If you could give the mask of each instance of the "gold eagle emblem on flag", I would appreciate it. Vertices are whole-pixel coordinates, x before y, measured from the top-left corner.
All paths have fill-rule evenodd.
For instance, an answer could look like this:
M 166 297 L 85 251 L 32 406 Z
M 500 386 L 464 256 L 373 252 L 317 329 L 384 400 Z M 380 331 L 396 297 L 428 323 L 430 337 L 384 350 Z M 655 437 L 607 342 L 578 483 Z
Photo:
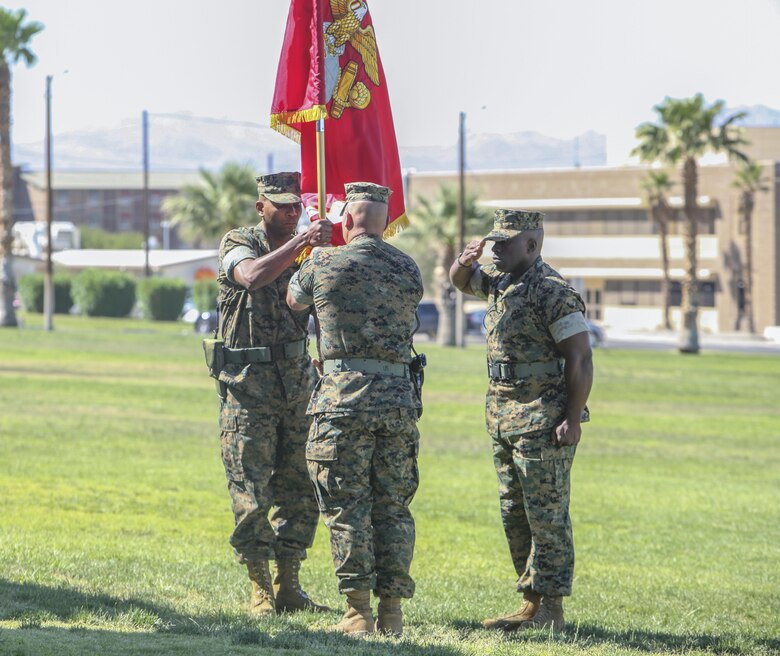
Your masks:
M 325 29 L 326 58 L 337 61 L 345 51 L 344 47 L 347 42 L 360 54 L 366 74 L 374 85 L 379 85 L 379 71 L 376 38 L 372 24 L 362 28 L 361 22 L 368 10 L 365 0 L 330 0 L 333 20 Z M 330 113 L 333 118 L 339 118 L 346 108 L 365 109 L 371 101 L 371 92 L 363 82 L 356 81 L 359 70 L 358 61 L 350 60 L 342 68 L 336 63 L 338 70 L 332 93 L 332 103 Z

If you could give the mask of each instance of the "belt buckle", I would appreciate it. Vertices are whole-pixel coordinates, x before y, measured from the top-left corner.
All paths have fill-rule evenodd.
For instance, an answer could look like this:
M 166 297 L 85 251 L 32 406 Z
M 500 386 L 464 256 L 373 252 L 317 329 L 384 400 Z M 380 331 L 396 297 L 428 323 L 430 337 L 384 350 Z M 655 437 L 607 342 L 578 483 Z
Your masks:
M 284 344 L 275 344 L 270 347 L 270 361 L 276 361 L 285 358 L 285 353 Z
M 498 367 L 499 375 L 498 379 L 503 382 L 510 382 L 513 378 L 512 374 L 513 366 L 509 364 L 503 363 L 498 363 Z

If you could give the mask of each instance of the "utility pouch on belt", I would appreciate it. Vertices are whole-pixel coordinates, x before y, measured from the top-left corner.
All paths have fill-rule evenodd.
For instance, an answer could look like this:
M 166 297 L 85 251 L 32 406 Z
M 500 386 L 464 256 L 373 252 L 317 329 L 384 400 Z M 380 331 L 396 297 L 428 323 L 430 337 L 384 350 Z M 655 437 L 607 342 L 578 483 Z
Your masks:
M 223 352 L 224 340 L 213 338 L 207 338 L 202 341 L 206 363 L 210 376 L 216 379 L 218 378 L 225 365 L 225 360 Z
M 423 412 L 422 401 L 422 390 L 424 382 L 424 369 L 427 364 L 427 359 L 424 353 L 417 354 L 415 350 L 415 354 L 409 365 L 409 370 L 412 382 L 415 388 L 416 395 L 422 406 L 417 410 L 418 418 L 422 416 Z
M 217 392 L 220 399 L 224 401 L 227 397 L 227 386 L 221 381 L 218 378 L 225 365 L 224 349 L 224 340 L 216 338 L 207 338 L 202 341 L 206 363 L 210 376 L 215 379 Z

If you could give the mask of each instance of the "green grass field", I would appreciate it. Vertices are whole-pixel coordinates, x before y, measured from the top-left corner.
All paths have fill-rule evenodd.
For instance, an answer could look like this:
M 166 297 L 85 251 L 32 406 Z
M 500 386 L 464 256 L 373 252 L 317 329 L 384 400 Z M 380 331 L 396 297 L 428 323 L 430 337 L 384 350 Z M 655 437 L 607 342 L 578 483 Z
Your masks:
M 481 408 L 486 385 L 482 347 L 462 351 L 425 347 L 429 360 L 425 414 L 421 422 L 420 488 L 412 506 L 419 533 L 413 570 L 418 585 L 416 597 L 406 605 L 407 633 L 401 642 L 386 637 L 355 640 L 323 632 L 340 614 L 304 614 L 257 621 L 245 615 L 248 587 L 244 570 L 234 562 L 227 541 L 232 519 L 219 451 L 216 394 L 206 372 L 198 339 L 187 325 L 56 317 L 57 332 L 42 332 L 40 316 L 30 315 L 23 330 L 0 330 L 0 655 L 160 654 L 342 654 L 444 656 L 463 654 L 780 654 L 780 358 L 707 353 L 697 357 L 660 352 L 598 351 L 595 355 L 596 381 L 590 403 L 593 420 L 586 428 L 573 470 L 573 516 L 577 561 L 574 595 L 565 607 L 570 625 L 565 634 L 496 635 L 480 628 L 481 619 L 515 608 L 514 576 L 500 524 L 496 481 Z M 322 525 L 301 577 L 311 596 L 341 609 L 324 529 Z

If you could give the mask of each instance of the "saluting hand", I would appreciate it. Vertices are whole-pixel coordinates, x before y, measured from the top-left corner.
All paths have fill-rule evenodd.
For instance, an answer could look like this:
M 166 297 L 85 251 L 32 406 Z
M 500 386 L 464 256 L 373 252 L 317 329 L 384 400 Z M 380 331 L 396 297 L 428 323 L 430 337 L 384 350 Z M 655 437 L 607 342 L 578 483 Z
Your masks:
M 470 266 L 481 257 L 485 243 L 485 239 L 475 239 L 468 244 L 458 258 L 459 265 L 466 267 Z
M 314 247 L 328 245 L 331 243 L 333 224 L 327 219 L 321 219 L 312 222 L 306 233 L 306 241 L 308 246 Z

